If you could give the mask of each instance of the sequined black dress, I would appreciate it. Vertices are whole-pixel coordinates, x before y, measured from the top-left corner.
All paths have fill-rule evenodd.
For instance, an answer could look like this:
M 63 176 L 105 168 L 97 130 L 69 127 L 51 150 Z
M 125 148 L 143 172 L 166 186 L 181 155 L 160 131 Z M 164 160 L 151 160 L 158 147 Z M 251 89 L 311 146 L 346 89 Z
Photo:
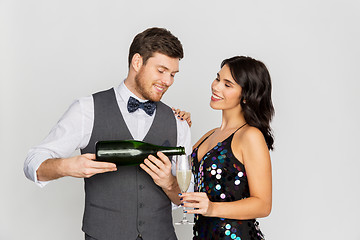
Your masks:
M 246 198 L 250 196 L 248 183 L 244 165 L 235 158 L 231 149 L 231 143 L 234 133 L 222 142 L 219 142 L 215 147 L 205 154 L 199 163 L 197 153 L 199 147 L 207 138 L 202 141 L 194 150 L 192 154 L 194 160 L 192 170 L 195 177 L 195 191 L 202 192 L 206 192 L 210 200 L 214 202 L 227 202 L 239 200 Z M 212 239 L 231 240 L 257 240 L 264 239 L 263 235 L 258 227 L 258 223 L 255 219 L 247 220 L 238 220 L 213 217 L 205 217 L 201 215 L 195 215 L 195 224 L 193 230 L 194 235 L 193 240 L 208 240 Z

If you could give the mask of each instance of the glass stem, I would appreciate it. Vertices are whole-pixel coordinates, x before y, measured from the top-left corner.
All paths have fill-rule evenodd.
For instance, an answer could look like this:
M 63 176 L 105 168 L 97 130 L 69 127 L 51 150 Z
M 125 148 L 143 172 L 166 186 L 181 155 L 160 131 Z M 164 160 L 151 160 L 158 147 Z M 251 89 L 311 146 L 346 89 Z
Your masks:
M 186 221 L 186 217 L 185 208 L 183 205 L 183 221 Z

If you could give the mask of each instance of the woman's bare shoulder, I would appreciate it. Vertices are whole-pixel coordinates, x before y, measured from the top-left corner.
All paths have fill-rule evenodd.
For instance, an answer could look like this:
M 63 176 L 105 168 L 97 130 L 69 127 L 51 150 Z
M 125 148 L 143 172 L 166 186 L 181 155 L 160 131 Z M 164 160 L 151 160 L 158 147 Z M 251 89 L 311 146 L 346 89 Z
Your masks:
M 264 136 L 260 130 L 258 128 L 250 126 L 245 127 L 243 130 L 238 132 L 234 135 L 234 144 L 232 144 L 234 155 L 240 155 L 244 158 L 243 161 L 245 161 L 246 156 L 262 153 L 267 154 L 268 150 Z
M 236 152 L 236 150 L 240 151 L 243 150 L 244 146 L 246 148 L 251 146 L 258 145 L 266 142 L 262 133 L 258 128 L 250 126 L 246 126 L 235 134 L 233 139 L 234 143 L 233 145 L 235 148 L 239 148 L 240 149 L 235 149 Z
M 250 126 L 247 126 L 241 134 L 237 134 L 234 136 L 238 138 L 238 140 L 244 140 L 247 142 L 251 142 L 256 141 L 263 140 L 264 137 L 262 133 L 258 128 Z

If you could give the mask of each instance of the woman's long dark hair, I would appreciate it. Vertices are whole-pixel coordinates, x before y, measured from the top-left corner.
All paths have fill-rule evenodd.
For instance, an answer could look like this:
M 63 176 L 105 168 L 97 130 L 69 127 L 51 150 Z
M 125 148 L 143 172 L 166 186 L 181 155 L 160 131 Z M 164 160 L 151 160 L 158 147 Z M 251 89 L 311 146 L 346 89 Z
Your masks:
M 269 150 L 273 150 L 273 145 L 274 141 L 272 131 L 270 127 L 270 123 L 274 114 L 274 108 L 272 103 L 271 94 L 272 88 L 270 75 L 265 65 L 261 62 L 250 57 L 240 56 L 236 56 L 225 60 L 221 63 L 221 67 L 227 65 L 230 69 L 233 78 L 242 88 L 240 103 L 244 114 L 245 120 L 249 125 L 258 128 L 263 134 Z

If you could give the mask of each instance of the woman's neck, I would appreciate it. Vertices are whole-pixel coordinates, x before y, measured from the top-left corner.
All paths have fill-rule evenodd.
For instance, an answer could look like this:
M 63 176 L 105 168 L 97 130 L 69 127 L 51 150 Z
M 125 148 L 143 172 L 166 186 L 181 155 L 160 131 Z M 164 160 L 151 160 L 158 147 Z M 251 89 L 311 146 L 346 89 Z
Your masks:
M 222 111 L 222 122 L 220 128 L 221 131 L 231 130 L 239 128 L 241 126 L 246 123 L 245 119 L 240 109 L 228 109 Z

